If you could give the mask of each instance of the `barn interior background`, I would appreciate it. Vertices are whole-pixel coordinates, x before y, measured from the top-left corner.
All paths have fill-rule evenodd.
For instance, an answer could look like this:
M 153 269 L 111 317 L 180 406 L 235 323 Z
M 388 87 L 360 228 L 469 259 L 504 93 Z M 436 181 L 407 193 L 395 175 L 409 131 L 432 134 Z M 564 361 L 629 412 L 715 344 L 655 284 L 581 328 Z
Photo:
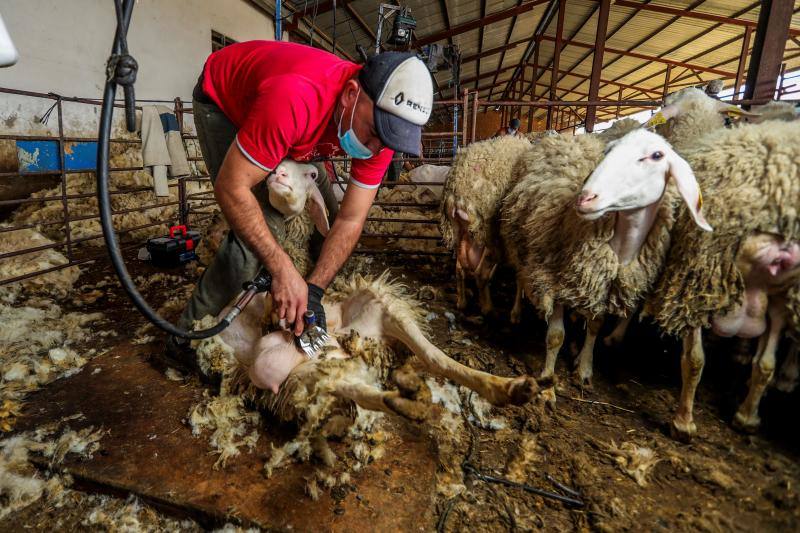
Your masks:
M 219 527 L 386 530 L 623 529 L 797 529 L 798 431 L 792 421 L 798 393 L 771 389 L 762 406 L 763 427 L 754 435 L 738 434 L 728 423 L 745 393 L 750 362 L 735 364 L 751 346 L 718 339 L 717 355 L 709 355 L 695 413 L 702 428 L 690 445 L 671 439 L 668 426 L 680 383 L 680 345 L 646 324 L 633 327 L 624 346 L 600 352 L 592 389 L 569 381 L 569 361 L 560 362 L 556 407 L 545 401 L 499 409 L 448 383 L 426 381 L 441 412 L 422 426 L 392 419 L 334 443 L 336 467 L 299 460 L 265 476 L 265 466 L 294 439 L 294 428 L 261 415 L 240 398 L 216 398 L 213 385 L 150 363 L 165 338 L 145 324 L 124 296 L 110 270 L 98 222 L 95 182 L 99 104 L 115 19 L 111 2 L 20 0 L 0 6 L 0 12 L 21 56 L 16 66 L 0 71 L 0 344 L 0 427 L 0 522 L 4 527 L 197 529 Z M 774 99 L 796 102 L 800 91 L 800 3 L 791 1 L 461 0 L 418 2 L 228 0 L 172 2 L 138 1 L 127 41 L 139 64 L 137 110 L 174 116 L 173 140 L 187 163 L 160 182 L 140 134 L 124 130 L 120 101 L 111 142 L 112 208 L 125 255 L 141 289 L 165 316 L 175 319 L 211 254 L 201 248 L 219 237 L 219 214 L 196 138 L 190 94 L 207 54 L 234 42 L 274 38 L 313 45 L 354 61 L 378 48 L 403 47 L 402 29 L 410 30 L 408 47 L 422 54 L 434 77 L 436 94 L 433 116 L 423 135 L 424 158 L 399 160 L 396 180 L 381 189 L 347 273 L 376 275 L 388 268 L 420 303 L 433 342 L 461 363 L 507 377 L 540 372 L 545 327 L 532 308 L 524 311 L 521 325 L 481 316 L 475 307 L 457 310 L 452 257 L 438 224 L 447 169 L 460 149 L 490 137 L 516 117 L 532 141 L 551 130 L 567 135 L 604 131 L 619 118 L 649 119 L 676 90 L 721 82 L 715 96 L 744 108 Z M 166 271 L 137 258 L 143 242 L 177 224 L 202 232 L 200 260 Z M 513 274 L 501 268 L 495 281 L 499 314 L 507 316 L 513 300 Z M 577 352 L 584 326 L 568 318 L 566 351 Z M 349 160 L 331 160 L 340 193 L 347 186 Z M 537 489 L 581 500 L 580 506 L 536 494 Z

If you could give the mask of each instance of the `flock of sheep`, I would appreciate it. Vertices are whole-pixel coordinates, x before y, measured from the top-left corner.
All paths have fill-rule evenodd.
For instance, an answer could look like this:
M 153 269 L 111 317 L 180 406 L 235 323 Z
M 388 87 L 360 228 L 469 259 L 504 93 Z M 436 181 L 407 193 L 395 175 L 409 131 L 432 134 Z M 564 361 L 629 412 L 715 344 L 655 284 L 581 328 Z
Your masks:
M 499 264 L 508 264 L 516 273 L 517 291 L 510 321 L 519 322 L 523 295 L 547 322 L 546 355 L 542 377 L 551 378 L 564 338 L 564 312 L 570 308 L 586 319 L 586 339 L 579 354 L 576 373 L 582 384 L 591 380 L 594 345 L 605 317 L 613 317 L 619 322 L 605 343 L 619 343 L 635 313 L 651 317 L 663 333 L 682 338 L 682 391 L 672 427 L 677 438 L 690 438 L 697 431 L 692 414 L 695 394 L 704 364 L 703 329 L 709 329 L 722 337 L 759 338 L 747 396 L 735 416 L 735 425 L 748 431 L 759 426 L 758 404 L 774 374 L 777 350 L 784 331 L 791 336 L 800 332 L 800 122 L 790 104 L 773 101 L 757 113 L 747 113 L 691 87 L 669 96 L 663 108 L 644 125 L 630 119 L 619 120 L 603 133 L 573 136 L 551 135 L 533 141 L 508 136 L 475 143 L 457 153 L 442 200 L 441 229 L 446 242 L 455 253 L 459 308 L 466 307 L 465 277 L 475 278 L 481 311 L 493 311 L 489 282 Z M 796 378 L 796 349 L 783 367 Z M 735 126 L 726 128 L 726 117 L 739 119 Z

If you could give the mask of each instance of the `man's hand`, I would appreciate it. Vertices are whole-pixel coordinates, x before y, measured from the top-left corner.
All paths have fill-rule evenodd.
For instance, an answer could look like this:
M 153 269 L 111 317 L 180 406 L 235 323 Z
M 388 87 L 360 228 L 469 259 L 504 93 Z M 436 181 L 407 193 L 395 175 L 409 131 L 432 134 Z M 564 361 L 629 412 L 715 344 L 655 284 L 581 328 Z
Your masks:
M 286 320 L 286 326 L 297 336 L 301 335 L 304 329 L 303 316 L 307 308 L 309 296 L 309 289 L 305 281 L 291 262 L 289 260 L 272 274 L 272 293 L 274 305 L 277 310 L 278 318 Z

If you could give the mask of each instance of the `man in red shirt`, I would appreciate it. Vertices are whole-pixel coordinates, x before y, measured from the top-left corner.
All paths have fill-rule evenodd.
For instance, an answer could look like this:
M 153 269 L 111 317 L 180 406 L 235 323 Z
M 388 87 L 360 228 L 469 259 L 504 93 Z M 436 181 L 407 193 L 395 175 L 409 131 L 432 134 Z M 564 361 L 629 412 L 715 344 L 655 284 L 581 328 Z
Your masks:
M 423 62 L 410 53 L 386 52 L 372 57 L 362 66 L 340 59 L 331 53 L 299 44 L 271 41 L 252 41 L 231 45 L 209 55 L 193 95 L 194 117 L 202 153 L 214 186 L 215 196 L 231 228 L 211 265 L 205 270 L 178 324 L 187 328 L 206 314 L 215 315 L 239 293 L 242 283 L 253 278 L 262 264 L 271 274 L 274 306 L 298 336 L 303 330 L 302 317 L 307 308 L 313 310 L 324 326 L 324 314 L 320 301 L 324 290 L 353 251 L 379 186 L 395 151 L 419 156 L 421 129 L 430 117 L 433 95 L 431 76 Z M 268 204 L 265 178 L 286 157 L 301 161 L 348 154 L 353 159 L 350 182 L 338 211 L 327 178 L 321 170 L 317 183 L 334 218 L 315 267 L 306 282 L 276 240 L 283 230 L 282 217 Z

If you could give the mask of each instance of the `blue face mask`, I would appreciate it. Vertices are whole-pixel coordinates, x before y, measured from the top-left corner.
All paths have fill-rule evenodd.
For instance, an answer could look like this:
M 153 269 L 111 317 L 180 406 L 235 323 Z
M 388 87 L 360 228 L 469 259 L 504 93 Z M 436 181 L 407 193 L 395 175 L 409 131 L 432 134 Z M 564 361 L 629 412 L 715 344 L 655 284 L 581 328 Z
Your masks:
M 341 130 L 343 120 L 344 110 L 337 126 L 337 134 L 341 148 L 351 157 L 355 159 L 370 159 L 373 155 L 372 151 L 360 141 L 352 127 L 355 109 L 360 93 L 360 87 L 351 113 L 350 128 L 342 135 Z

